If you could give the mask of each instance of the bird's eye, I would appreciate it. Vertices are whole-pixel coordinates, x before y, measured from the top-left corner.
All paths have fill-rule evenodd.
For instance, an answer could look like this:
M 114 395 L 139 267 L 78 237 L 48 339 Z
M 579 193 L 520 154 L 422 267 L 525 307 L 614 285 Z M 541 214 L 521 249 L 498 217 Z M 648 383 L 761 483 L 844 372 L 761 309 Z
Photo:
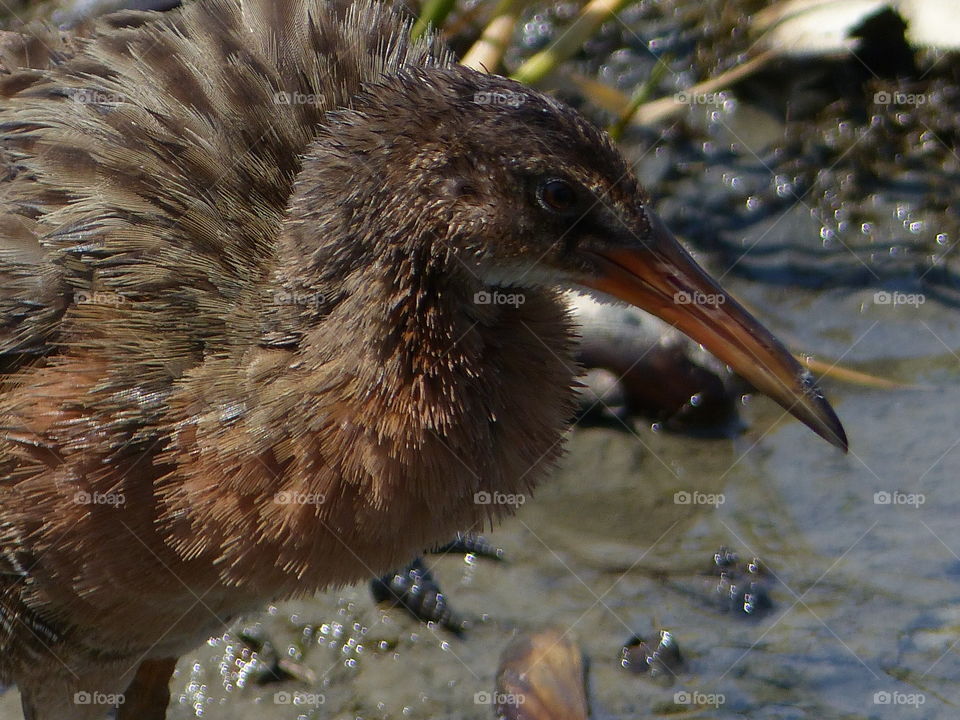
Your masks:
M 550 179 L 541 184 L 538 189 L 538 197 L 540 204 L 546 209 L 558 213 L 565 213 L 575 209 L 578 203 L 578 196 L 576 191 L 568 182 L 558 179 Z

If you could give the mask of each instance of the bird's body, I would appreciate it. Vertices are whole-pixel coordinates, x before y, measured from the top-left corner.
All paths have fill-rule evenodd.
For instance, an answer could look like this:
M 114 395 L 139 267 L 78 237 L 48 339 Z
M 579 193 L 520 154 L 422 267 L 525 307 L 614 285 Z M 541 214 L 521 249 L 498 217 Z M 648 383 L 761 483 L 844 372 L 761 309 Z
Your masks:
M 170 660 L 265 601 L 368 577 L 400 564 L 432 543 L 511 509 L 474 500 L 477 493 L 504 496 L 528 492 L 557 458 L 574 397 L 573 329 L 552 279 L 568 285 L 610 269 L 588 252 L 602 235 L 660 237 L 633 177 L 609 141 L 570 109 L 518 85 L 456 67 L 434 44 L 407 41 L 407 28 L 387 7 L 365 0 L 203 0 L 166 16 L 132 13 L 113 16 L 84 35 L 6 42 L 0 79 L 0 136 L 7 177 L 0 194 L 0 552 L 0 680 L 19 684 L 28 717 L 99 718 L 106 708 L 74 703 L 74 693 L 133 694 L 159 662 L 169 678 Z M 797 376 L 785 381 L 806 407 L 825 405 Z M 521 297 L 505 304 L 477 296 L 500 289 Z M 509 93 L 507 108 L 490 101 Z
M 94 39 L 16 92 L 2 115 L 13 176 L 5 192 L 9 242 L 1 255 L 4 291 L 2 350 L 20 356 L 1 398 L 4 543 L 11 571 L 3 597 L 6 618 L 33 615 L 63 642 L 38 639 L 21 621 L 6 622 L 0 664 L 8 678 L 26 653 L 9 651 L 11 645 L 59 654 L 78 645 L 110 650 L 124 673 L 145 657 L 177 655 L 269 596 L 311 591 L 400 565 L 430 543 L 473 523 L 496 506 L 474 504 L 476 491 L 524 492 L 557 455 L 568 399 L 555 391 L 571 385 L 570 330 L 557 298 L 543 292 L 518 308 L 475 305 L 428 271 L 435 249 L 425 246 L 416 268 L 393 264 L 356 279 L 337 269 L 332 282 L 301 290 L 277 284 L 283 220 L 300 164 L 325 109 L 343 106 L 366 83 L 409 67 L 446 64 L 445 55 L 405 41 L 402 26 L 381 4 L 339 5 L 264 2 L 195 4 L 179 17 L 112 33 L 110 43 Z M 497 347 L 508 336 L 520 341 L 527 357 L 552 350 L 533 371 Z M 82 651 L 62 660 L 75 672 L 86 664 Z M 122 554 L 97 560 L 98 549 L 123 548 Z M 307 354 L 298 335 L 318 334 Z M 500 443 L 505 433 L 527 442 Z M 382 208 L 399 216 L 411 208 Z M 309 6 L 318 24 L 308 29 Z M 395 285 L 413 292 L 399 298 Z

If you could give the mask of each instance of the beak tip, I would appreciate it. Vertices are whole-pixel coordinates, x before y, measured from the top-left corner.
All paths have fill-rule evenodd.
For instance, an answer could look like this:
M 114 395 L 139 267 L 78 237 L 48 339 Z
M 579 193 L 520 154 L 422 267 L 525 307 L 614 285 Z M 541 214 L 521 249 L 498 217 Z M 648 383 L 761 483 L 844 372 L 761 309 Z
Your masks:
M 820 433 L 822 437 L 840 450 L 846 455 L 849 451 L 849 443 L 843 427 L 838 423 L 835 427 L 830 429 L 829 433 Z
M 849 445 L 845 430 L 841 422 L 829 402 L 817 390 L 816 400 L 798 417 L 819 436 L 846 454 L 849 450 Z
M 825 438 L 845 454 L 849 453 L 849 443 L 843 426 L 837 421 L 836 426 L 830 430 L 832 430 L 832 438 Z

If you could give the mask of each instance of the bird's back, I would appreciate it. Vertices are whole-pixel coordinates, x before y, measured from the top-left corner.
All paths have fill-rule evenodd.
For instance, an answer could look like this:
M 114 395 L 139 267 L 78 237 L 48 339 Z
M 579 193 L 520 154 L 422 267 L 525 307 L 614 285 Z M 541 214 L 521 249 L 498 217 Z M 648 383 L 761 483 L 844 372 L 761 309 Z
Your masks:
M 258 281 L 271 271 L 275 237 L 302 154 L 325 111 L 347 105 L 363 84 L 410 64 L 447 63 L 444 54 L 422 43 L 410 43 L 397 15 L 381 3 L 309 0 L 208 0 L 165 15 L 129 12 L 106 17 L 80 38 L 48 31 L 22 43 L 8 35 L 2 57 L 6 71 L 0 78 L 0 159 L 4 163 L 0 199 L 0 367 L 10 370 L 32 354 L 56 352 L 59 341 L 76 327 L 71 343 L 97 343 L 105 335 L 127 362 L 131 376 L 159 391 L 205 354 L 252 342 L 257 331 Z

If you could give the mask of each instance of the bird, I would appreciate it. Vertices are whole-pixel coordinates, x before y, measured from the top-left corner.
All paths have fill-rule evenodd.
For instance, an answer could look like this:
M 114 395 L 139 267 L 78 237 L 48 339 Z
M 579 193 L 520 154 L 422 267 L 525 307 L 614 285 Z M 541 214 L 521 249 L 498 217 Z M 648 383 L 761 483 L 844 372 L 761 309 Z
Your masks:
M 238 617 L 271 602 L 377 576 L 465 528 L 494 521 L 514 508 L 488 499 L 531 492 L 557 462 L 577 398 L 576 331 L 562 293 L 572 290 L 641 307 L 679 328 L 832 444 L 846 450 L 844 428 L 812 378 L 768 331 L 702 270 L 656 216 L 648 196 L 611 139 L 568 105 L 509 79 L 460 67 L 434 34 L 411 40 L 406 16 L 377 0 L 196 0 L 168 13 L 120 12 L 71 32 L 47 28 L 2 37 L 0 53 L 0 682 L 19 686 L 25 719 L 164 718 L 175 660 Z

